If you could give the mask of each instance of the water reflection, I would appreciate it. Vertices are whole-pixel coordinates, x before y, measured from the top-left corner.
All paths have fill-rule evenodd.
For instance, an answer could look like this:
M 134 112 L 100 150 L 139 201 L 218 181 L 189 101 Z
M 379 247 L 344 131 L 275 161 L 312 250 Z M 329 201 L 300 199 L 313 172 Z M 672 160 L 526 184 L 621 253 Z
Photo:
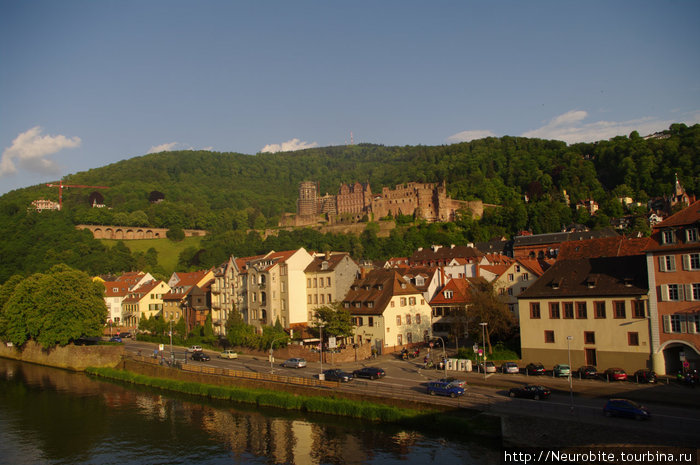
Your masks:
M 145 464 L 243 464 L 256 463 L 279 464 L 314 464 L 421 463 L 491 463 L 497 460 L 497 450 L 472 443 L 431 438 L 413 431 L 328 416 L 315 416 L 252 408 L 221 402 L 209 402 L 178 395 L 163 395 L 151 390 L 96 380 L 82 374 L 0 359 L 0 456 L 3 462 L 22 464 L 94 463 Z

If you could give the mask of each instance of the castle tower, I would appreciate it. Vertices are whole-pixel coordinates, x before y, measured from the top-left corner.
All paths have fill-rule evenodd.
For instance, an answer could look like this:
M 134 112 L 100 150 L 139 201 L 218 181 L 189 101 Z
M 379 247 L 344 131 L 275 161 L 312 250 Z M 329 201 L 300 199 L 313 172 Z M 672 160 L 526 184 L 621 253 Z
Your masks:
M 299 198 L 297 202 L 297 214 L 301 216 L 317 214 L 318 198 L 318 188 L 315 182 L 309 181 L 300 182 L 299 193 Z

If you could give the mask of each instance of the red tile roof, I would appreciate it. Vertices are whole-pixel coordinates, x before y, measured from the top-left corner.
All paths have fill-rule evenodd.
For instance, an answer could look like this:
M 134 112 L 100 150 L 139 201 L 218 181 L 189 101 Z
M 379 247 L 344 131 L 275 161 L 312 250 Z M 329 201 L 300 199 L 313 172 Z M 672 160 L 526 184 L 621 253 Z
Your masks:
M 660 229 L 694 224 L 700 222 L 700 199 L 682 210 L 676 213 L 654 226 L 654 229 Z
M 560 245 L 559 252 L 557 260 L 589 258 L 631 256 L 645 254 L 645 249 L 650 245 L 649 238 L 629 238 L 622 236 L 565 242 Z

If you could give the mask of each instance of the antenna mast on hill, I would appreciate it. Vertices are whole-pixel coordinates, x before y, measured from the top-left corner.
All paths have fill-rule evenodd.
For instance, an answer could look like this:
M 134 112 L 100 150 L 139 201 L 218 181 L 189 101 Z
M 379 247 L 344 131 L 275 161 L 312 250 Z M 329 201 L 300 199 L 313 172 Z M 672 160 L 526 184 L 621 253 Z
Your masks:
M 349 139 L 351 140 L 350 145 L 354 145 L 353 133 L 351 130 L 350 134 L 351 138 Z

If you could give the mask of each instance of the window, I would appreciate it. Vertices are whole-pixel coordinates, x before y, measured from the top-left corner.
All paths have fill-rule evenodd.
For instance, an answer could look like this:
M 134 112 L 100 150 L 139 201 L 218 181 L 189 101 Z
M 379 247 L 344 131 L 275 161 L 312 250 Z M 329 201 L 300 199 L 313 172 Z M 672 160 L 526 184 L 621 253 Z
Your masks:
M 573 319 L 574 317 L 574 306 L 573 302 L 565 302 L 564 304 L 563 302 L 564 314 L 564 319 Z
M 700 253 L 692 253 L 690 254 L 686 254 L 682 256 L 683 262 L 683 270 L 693 271 L 700 270 Z
M 555 342 L 554 331 L 550 330 L 545 330 L 544 333 L 544 337 L 545 343 L 553 343 Z
M 320 294 L 320 302 L 321 304 L 325 304 L 325 296 L 324 294 Z
M 356 321 L 355 322 L 357 327 L 363 326 L 363 318 L 361 317 L 356 317 Z
M 316 288 L 317 286 L 317 278 L 313 278 L 313 287 Z
M 411 315 L 409 314 L 407 314 L 405 318 L 406 324 L 409 325 L 411 324 Z
M 326 280 L 326 287 L 331 287 L 331 277 L 327 277 Z
M 645 302 L 641 300 L 633 300 L 632 303 L 633 317 L 636 318 L 645 318 L 646 314 L 645 307 Z
M 587 344 L 595 344 L 595 332 L 591 331 L 584 331 L 584 343 Z
M 519 273 L 521 270 L 521 266 L 519 265 L 515 265 L 515 271 Z
M 398 315 L 396 317 L 396 322 L 397 326 L 401 326 L 401 317 L 402 316 Z
M 663 231 L 662 232 L 662 244 L 673 244 L 675 241 L 674 233 L 673 230 L 665 230 Z
M 390 303 L 390 307 L 395 307 L 395 301 L 392 300 Z
M 508 281 L 510 282 L 514 281 L 514 274 L 510 273 L 509 275 L 508 273 Z
M 595 310 L 595 318 L 598 319 L 605 319 L 606 317 L 606 311 L 605 302 L 601 301 L 597 302 L 594 302 Z
M 522 280 L 524 281 L 528 281 L 529 279 L 529 275 L 528 273 L 524 273 L 522 276 Z
M 400 299 L 400 306 L 406 306 L 407 304 L 407 299 L 403 297 L 401 298 Z
M 409 300 L 409 305 L 415 306 L 416 304 L 416 298 L 414 297 L 410 297 Z
M 628 332 L 628 345 L 631 346 L 639 346 L 639 337 L 638 332 Z
M 671 272 L 676 271 L 675 260 L 675 256 L 671 255 L 666 256 L 659 256 L 659 270 L 662 272 Z
M 695 301 L 700 300 L 700 283 L 693 283 L 687 285 L 686 296 L 686 300 Z
M 539 302 L 531 302 L 530 305 L 530 318 L 533 319 L 541 319 L 540 306 Z
M 402 345 L 403 341 L 402 343 L 402 336 L 403 335 L 399 334 L 397 336 L 397 345 Z
M 576 318 L 579 319 L 587 319 L 587 306 L 586 302 L 577 302 L 576 305 Z
M 550 315 L 550 319 L 559 319 L 560 317 L 560 312 L 559 303 L 555 302 L 550 302 L 549 305 Z
M 700 333 L 700 314 L 695 314 L 693 315 L 688 315 L 687 318 L 687 324 L 688 332 L 691 333 L 696 334 Z
M 690 228 L 686 230 L 686 241 L 689 242 L 697 242 L 699 238 L 698 229 L 696 228 Z
M 314 295 L 313 298 L 314 296 L 314 304 L 318 304 L 318 295 Z
M 505 289 L 503 288 L 499 288 L 499 295 L 503 296 L 504 294 L 505 296 Z
M 420 325 L 421 323 L 421 313 L 420 315 L 419 313 L 415 315 L 415 324 Z
M 681 315 L 672 315 L 671 314 L 670 319 L 671 332 L 675 333 L 679 333 L 682 332 Z
M 679 284 L 670 284 L 666 285 L 661 285 L 662 291 L 662 300 L 671 301 L 677 301 L 681 300 L 681 290 Z
M 622 319 L 626 318 L 625 304 L 624 301 L 615 301 L 614 303 L 613 301 L 614 309 L 614 318 L 618 319 Z
M 373 317 L 369 316 L 371 317 L 368 317 L 368 325 L 369 327 L 373 327 L 374 326 L 373 321 Z
M 332 302 L 332 296 L 329 292 L 329 294 L 327 294 L 327 302 L 330 303 Z
M 443 294 L 445 299 L 452 299 L 453 295 L 453 291 L 449 290 L 445 290 Z

